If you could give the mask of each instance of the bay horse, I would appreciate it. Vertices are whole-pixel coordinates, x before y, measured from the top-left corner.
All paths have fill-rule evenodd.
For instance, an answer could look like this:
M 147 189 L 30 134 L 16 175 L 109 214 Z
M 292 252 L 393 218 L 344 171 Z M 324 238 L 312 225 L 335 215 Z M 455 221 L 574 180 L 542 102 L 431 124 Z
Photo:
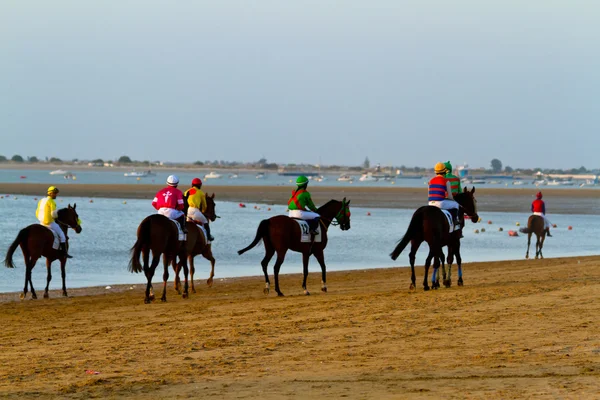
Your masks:
M 262 238 L 265 248 L 265 256 L 261 262 L 265 278 L 265 285 L 264 294 L 269 294 L 270 284 L 267 268 L 269 262 L 276 252 L 277 258 L 274 267 L 275 290 L 278 296 L 284 296 L 279 287 L 279 272 L 288 250 L 302 253 L 303 265 L 303 281 L 302 286 L 305 295 L 309 295 L 306 285 L 308 274 L 309 255 L 314 255 L 320 265 L 322 273 L 322 291 L 327 293 L 326 278 L 326 267 L 324 259 L 324 250 L 328 241 L 327 233 L 330 225 L 339 225 L 343 232 L 350 229 L 350 215 L 349 202 L 345 197 L 342 201 L 331 200 L 316 211 L 320 215 L 321 233 L 321 242 L 311 242 L 305 243 L 301 242 L 301 230 L 299 224 L 293 219 L 284 215 L 275 216 L 260 222 L 255 238 L 251 244 L 237 253 L 240 255 L 256 246 Z M 332 223 L 335 219 L 336 224 Z
M 51 265 L 54 260 L 59 260 L 61 265 L 62 287 L 62 294 L 65 298 L 68 296 L 66 288 L 66 265 L 67 259 L 61 250 L 57 250 L 53 248 L 54 236 L 53 232 L 48 228 L 40 224 L 32 224 L 21 230 L 14 241 L 9 248 L 3 264 L 8 268 L 14 268 L 12 257 L 17 247 L 20 246 L 24 257 L 26 270 L 25 275 L 25 283 L 23 291 L 20 295 L 21 300 L 25 299 L 28 289 L 28 284 L 31 291 L 32 299 L 38 299 L 32 283 L 31 277 L 32 271 L 37 261 L 41 257 L 46 257 L 47 277 L 47 283 L 44 294 L 44 298 L 49 298 L 49 285 L 52 277 L 51 270 Z M 76 211 L 76 203 L 73 207 L 69 204 L 67 208 L 59 209 L 56 221 L 65 234 L 67 251 L 69 239 L 67 233 L 68 228 L 73 229 L 78 234 L 82 231 L 81 222 Z
M 187 258 L 189 265 L 191 288 L 192 292 L 196 293 L 193 280 L 195 271 L 194 258 L 197 255 L 201 255 L 211 263 L 211 270 L 210 275 L 206 282 L 209 287 L 212 287 L 214 275 L 215 261 L 212 252 L 212 244 L 207 242 L 203 231 L 193 222 L 188 220 L 186 223 L 188 233 L 186 241 L 186 248 Z M 203 215 L 210 221 L 214 222 L 218 217 L 215 210 L 214 193 L 210 196 L 206 195 L 207 208 Z M 179 272 L 181 268 L 181 263 L 177 263 L 173 262 L 173 267 L 175 271 L 175 289 L 180 292 L 180 285 Z M 187 203 L 184 211 L 187 216 Z
M 531 215 L 528 219 L 527 228 L 520 230 L 524 233 L 528 233 L 527 250 L 525 258 L 528 259 L 531 239 L 532 234 L 535 233 L 536 237 L 536 252 L 535 259 L 539 258 L 543 259 L 542 250 L 546 235 L 545 223 L 544 218 L 538 215 Z
M 145 218 L 140 224 L 137 230 L 137 239 L 130 251 L 132 255 L 128 267 L 129 271 L 133 273 L 138 273 L 143 271 L 147 279 L 147 283 L 144 302 L 147 304 L 151 303 L 154 298 L 152 286 L 152 280 L 157 266 L 162 256 L 164 269 L 163 276 L 163 290 L 161 298 L 161 302 L 166 302 L 166 287 L 169 274 L 168 268 L 171 262 L 178 257 L 183 266 L 185 278 L 185 282 L 183 294 L 183 298 L 188 298 L 188 270 L 186 258 L 186 246 L 182 245 L 183 241 L 179 241 L 179 234 L 178 229 L 174 222 L 165 216 L 158 214 L 154 214 Z M 153 257 L 150 266 L 149 261 L 150 251 Z M 140 254 L 142 255 L 143 261 L 143 267 L 140 261 Z
M 449 222 L 442 210 L 436 206 L 421 206 L 413 215 L 406 233 L 390 255 L 395 261 L 410 241 L 412 247 L 409 256 L 411 268 L 411 281 L 410 290 L 414 290 L 416 286 L 416 280 L 414 267 L 417 251 L 423 240 L 429 244 L 429 253 L 426 259 L 423 285 L 425 291 L 430 289 L 427 282 L 429 269 L 432 258 L 434 262 L 434 269 L 432 279 L 432 287 L 439 288 L 438 268 L 442 263 L 445 287 L 451 287 L 451 266 L 454 256 L 456 256 L 458 267 L 458 285 L 463 286 L 460 250 L 460 230 L 449 233 Z M 480 219 L 477 213 L 476 200 L 474 196 L 475 187 L 470 191 L 465 187 L 463 192 L 454 196 L 454 200 L 459 204 L 462 213 L 466 213 L 475 224 Z M 443 246 L 448 246 L 448 257 L 449 271 L 447 276 L 444 263 Z

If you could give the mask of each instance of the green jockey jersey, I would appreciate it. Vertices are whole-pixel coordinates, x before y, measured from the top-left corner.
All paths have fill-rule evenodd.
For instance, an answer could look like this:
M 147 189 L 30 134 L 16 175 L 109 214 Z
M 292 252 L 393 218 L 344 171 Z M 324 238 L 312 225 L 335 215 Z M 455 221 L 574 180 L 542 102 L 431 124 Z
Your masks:
M 452 166 L 450 162 L 449 161 L 445 163 L 444 163 L 446 167 L 447 171 L 447 173 L 443 176 L 450 182 L 451 186 L 452 195 L 454 196 L 462 191 L 460 180 L 456 175 L 452 174 Z
M 307 211 L 307 209 L 316 213 L 317 209 L 312 200 L 309 192 L 304 189 L 299 189 L 301 190 L 296 190 L 292 191 L 292 195 L 288 202 L 288 210 L 302 210 Z

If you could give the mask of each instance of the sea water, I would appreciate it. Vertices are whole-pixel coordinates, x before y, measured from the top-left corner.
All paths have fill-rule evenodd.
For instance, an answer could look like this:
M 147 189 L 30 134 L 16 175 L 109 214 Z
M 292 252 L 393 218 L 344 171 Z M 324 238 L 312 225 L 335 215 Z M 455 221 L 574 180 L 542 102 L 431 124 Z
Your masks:
M 139 224 L 146 216 L 155 212 L 148 200 L 95 199 L 58 197 L 59 209 L 76 203 L 83 229 L 80 235 L 69 229 L 71 259 L 67 263 L 67 288 L 129 283 L 142 284 L 145 280 L 143 273 L 134 274 L 127 271 L 131 249 L 136 240 L 136 231 Z M 324 254 L 328 271 L 377 268 L 408 265 L 408 247 L 395 262 L 390 259 L 389 254 L 404 234 L 414 210 L 390 209 L 371 209 L 352 207 L 351 230 L 342 232 L 338 227 L 329 227 L 330 240 Z M 215 278 L 247 276 L 257 276 L 257 283 L 263 280 L 260 262 L 264 255 L 262 243 L 240 257 L 236 252 L 252 242 L 260 221 L 278 214 L 285 214 L 286 206 L 269 206 L 262 204 L 249 204 L 243 209 L 237 203 L 217 202 L 216 211 L 220 217 L 210 226 L 216 239 L 213 245 L 213 253 L 216 259 Z M 529 215 L 524 213 L 502 213 L 481 211 L 482 223 L 474 224 L 467 220 L 461 250 L 463 262 L 523 259 L 526 251 L 526 235 L 508 237 L 508 229 L 518 230 L 516 223 L 525 225 Z M 554 257 L 599 254 L 597 237 L 600 232 L 600 216 L 588 215 L 563 215 L 553 214 L 548 216 L 558 227 L 551 230 L 554 237 L 545 239 L 544 257 Z M 0 199 L 0 260 L 4 259 L 7 249 L 22 228 L 35 222 L 36 197 L 28 196 L 9 196 Z M 0 292 L 22 291 L 24 284 L 24 264 L 21 252 L 18 248 L 14 255 L 15 269 L 0 267 Z M 301 254 L 289 251 L 280 273 L 302 273 Z M 43 290 L 46 282 L 45 259 L 40 259 L 34 269 L 32 278 L 35 290 Z M 197 280 L 208 278 L 210 263 L 198 255 L 195 260 Z M 60 265 L 54 261 L 51 289 L 61 288 Z M 427 244 L 422 244 L 417 257 L 417 264 L 422 265 L 428 252 Z M 311 257 L 309 268 L 310 272 L 321 271 L 318 263 Z M 529 255 L 535 256 L 535 235 Z M 162 275 L 162 263 L 155 276 L 158 281 Z M 484 233 L 475 233 L 474 229 L 485 229 Z M 272 275 L 273 258 L 268 272 Z M 409 279 L 407 274 L 398 279 Z

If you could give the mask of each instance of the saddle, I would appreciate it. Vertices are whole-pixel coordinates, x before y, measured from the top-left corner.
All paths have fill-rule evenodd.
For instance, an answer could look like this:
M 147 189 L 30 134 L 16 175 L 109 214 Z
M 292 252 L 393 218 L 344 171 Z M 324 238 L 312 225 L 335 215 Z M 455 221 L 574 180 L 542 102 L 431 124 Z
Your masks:
M 171 220 L 176 226 L 177 227 L 178 235 L 178 240 L 180 241 L 184 241 L 188 238 L 185 236 L 187 236 L 182 230 L 182 228 L 180 224 L 177 220 Z
M 449 233 L 451 233 L 457 231 L 461 229 L 461 226 L 459 222 L 455 224 L 453 215 L 450 211 L 443 209 L 440 210 L 443 212 L 447 219 L 449 224 Z
M 311 228 L 308 221 L 294 218 L 291 219 L 295 220 L 299 224 L 301 235 L 301 243 L 321 242 L 322 238 L 320 224 L 315 229 L 316 233 L 314 236 L 314 240 L 312 240 Z

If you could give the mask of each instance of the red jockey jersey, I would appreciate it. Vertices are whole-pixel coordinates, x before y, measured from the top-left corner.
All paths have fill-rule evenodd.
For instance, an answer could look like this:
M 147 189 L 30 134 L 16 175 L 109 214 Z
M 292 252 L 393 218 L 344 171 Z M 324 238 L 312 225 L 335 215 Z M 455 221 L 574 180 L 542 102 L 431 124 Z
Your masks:
M 180 210 L 184 210 L 184 203 L 183 196 L 182 192 L 178 189 L 174 187 L 166 187 L 158 192 L 152 202 L 153 207 L 158 210 L 161 208 L 168 208 Z
M 429 194 L 428 201 L 442 201 L 448 197 L 447 186 L 447 179 L 441 175 L 437 175 L 429 181 Z
M 545 205 L 544 201 L 540 199 L 537 199 L 532 202 L 532 208 L 531 206 L 532 212 L 536 212 L 545 214 Z

